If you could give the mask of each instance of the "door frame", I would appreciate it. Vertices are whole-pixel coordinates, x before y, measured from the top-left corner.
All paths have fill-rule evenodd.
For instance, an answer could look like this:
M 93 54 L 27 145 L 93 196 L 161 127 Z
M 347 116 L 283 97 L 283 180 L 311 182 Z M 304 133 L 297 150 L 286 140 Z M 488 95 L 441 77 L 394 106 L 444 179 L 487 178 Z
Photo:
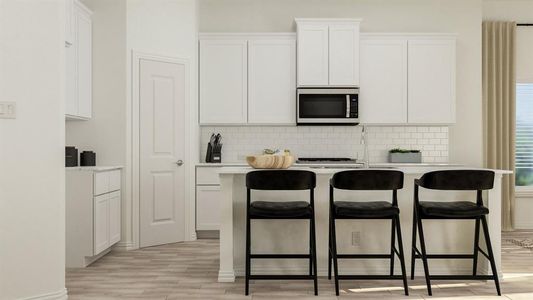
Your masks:
M 191 60 L 188 58 L 174 57 L 131 50 L 131 105 L 130 109 L 131 117 L 130 129 L 131 135 L 131 149 L 127 156 L 131 158 L 127 165 L 130 170 L 131 177 L 126 179 L 126 185 L 130 184 L 131 198 L 131 206 L 126 208 L 126 215 L 131 216 L 131 224 L 127 219 L 126 226 L 131 225 L 131 243 L 126 247 L 128 250 L 139 249 L 140 245 L 140 146 L 140 59 L 162 62 L 180 64 L 184 65 L 186 75 L 185 79 L 186 83 L 184 121 L 185 125 L 184 140 L 185 144 L 184 149 L 185 174 L 184 209 L 183 215 L 185 222 L 184 235 L 186 241 L 196 240 L 195 221 L 195 194 L 192 188 L 195 184 L 195 164 L 196 158 L 193 154 L 197 147 L 197 107 L 195 99 L 196 95 L 194 75 L 193 77 L 191 73 Z

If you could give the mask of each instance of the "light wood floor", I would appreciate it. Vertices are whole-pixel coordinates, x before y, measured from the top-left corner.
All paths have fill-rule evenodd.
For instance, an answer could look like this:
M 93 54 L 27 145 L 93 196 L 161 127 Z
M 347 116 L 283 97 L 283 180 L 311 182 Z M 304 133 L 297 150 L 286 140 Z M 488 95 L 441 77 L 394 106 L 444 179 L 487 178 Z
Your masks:
M 312 282 L 303 282 L 259 281 L 251 285 L 252 296 L 244 297 L 243 280 L 239 278 L 235 283 L 217 283 L 218 263 L 218 240 L 199 240 L 198 241 L 160 246 L 125 252 L 112 252 L 88 268 L 67 270 L 66 283 L 70 299 L 89 299 L 93 300 L 118 299 L 249 299 L 335 299 L 333 283 L 324 278 L 319 279 L 319 297 L 312 296 Z M 504 280 L 502 284 L 503 297 L 497 297 L 493 282 L 434 282 L 434 297 L 427 296 L 423 278 L 418 278 L 410 282 L 410 297 L 404 297 L 401 282 L 377 281 L 341 282 L 341 298 L 360 299 L 533 299 L 533 252 L 515 245 L 505 240 L 514 237 L 533 238 L 533 232 L 516 232 L 511 234 L 506 233 L 502 236 L 503 246 L 503 264 Z

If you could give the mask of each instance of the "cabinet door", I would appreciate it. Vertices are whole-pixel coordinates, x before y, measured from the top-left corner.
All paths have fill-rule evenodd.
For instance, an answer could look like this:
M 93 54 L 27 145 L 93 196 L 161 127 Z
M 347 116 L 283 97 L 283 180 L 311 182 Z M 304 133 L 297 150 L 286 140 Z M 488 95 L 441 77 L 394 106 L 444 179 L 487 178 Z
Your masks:
M 109 247 L 109 207 L 108 194 L 98 196 L 94 197 L 94 238 L 93 236 L 94 244 L 94 251 L 93 255 L 97 255 Z
M 198 230 L 219 230 L 220 218 L 219 214 L 220 202 L 220 186 L 197 186 L 196 197 L 196 216 L 197 214 L 196 223 L 197 221 L 196 228 Z
M 65 48 L 66 61 L 65 65 L 66 69 L 66 75 L 65 84 L 66 89 L 65 100 L 65 114 L 72 116 L 77 116 L 78 112 L 78 104 L 77 81 L 77 71 L 76 73 L 77 65 L 77 46 L 75 42 L 69 47 Z
M 238 124 L 247 122 L 247 40 L 231 40 L 200 40 L 200 123 L 205 124 Z
M 119 190 L 115 192 L 111 193 L 110 192 L 108 202 L 109 200 L 109 246 L 110 246 L 120 241 L 121 237 L 121 194 Z
M 361 41 L 360 53 L 361 61 L 360 72 L 361 80 L 360 87 L 359 110 L 361 118 L 361 122 L 365 124 L 403 124 L 407 123 L 407 39 L 370 39 Z
M 74 6 L 74 0 L 65 0 L 65 10 L 66 8 L 65 15 L 65 43 L 66 47 L 69 47 L 73 45 L 74 41 L 74 26 L 73 22 Z
M 273 40 L 252 40 L 248 42 L 248 123 L 276 124 L 295 124 L 296 89 L 296 44 L 295 40 Z
M 447 39 L 413 39 L 408 42 L 408 122 L 415 124 L 419 123 L 428 124 L 446 124 L 455 122 L 455 89 L 456 85 L 455 80 L 456 61 L 455 54 L 455 40 Z
M 90 17 L 84 12 L 78 9 L 75 15 L 76 23 L 77 63 L 77 72 L 78 82 L 77 86 L 78 104 L 78 116 L 84 118 L 90 118 L 92 114 L 92 23 Z
M 298 24 L 297 29 L 297 35 L 298 45 L 297 49 L 298 53 L 297 58 L 297 74 L 298 86 L 323 86 L 328 85 L 328 24 Z
M 329 25 L 329 85 L 336 86 L 355 86 L 359 85 L 359 23 L 350 23 L 348 24 L 333 24 Z

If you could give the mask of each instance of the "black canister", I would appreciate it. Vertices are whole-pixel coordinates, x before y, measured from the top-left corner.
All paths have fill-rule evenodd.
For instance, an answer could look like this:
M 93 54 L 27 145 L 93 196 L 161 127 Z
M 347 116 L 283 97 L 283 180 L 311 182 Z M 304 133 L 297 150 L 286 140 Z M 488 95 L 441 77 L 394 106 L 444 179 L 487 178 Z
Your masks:
M 80 165 L 83 166 L 95 166 L 96 164 L 96 156 L 95 152 L 91 151 L 83 151 L 80 155 Z
M 65 166 L 68 167 L 74 167 L 78 166 L 78 149 L 72 146 L 66 146 L 65 149 Z

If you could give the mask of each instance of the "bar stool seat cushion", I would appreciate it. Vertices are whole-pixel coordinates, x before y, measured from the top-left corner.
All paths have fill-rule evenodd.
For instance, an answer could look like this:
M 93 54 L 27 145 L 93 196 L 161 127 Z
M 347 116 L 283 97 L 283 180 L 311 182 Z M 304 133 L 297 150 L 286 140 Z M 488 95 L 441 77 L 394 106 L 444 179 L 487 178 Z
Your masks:
M 465 217 L 475 217 L 485 215 L 489 213 L 489 209 L 483 206 L 479 206 L 475 203 L 467 201 L 440 202 L 428 201 L 420 201 L 420 208 L 421 212 L 424 216 L 435 217 L 439 217 L 452 218 L 456 217 L 460 218 Z
M 366 218 L 377 218 L 394 216 L 399 214 L 399 209 L 393 206 L 390 202 L 384 201 L 361 202 L 339 201 L 335 201 L 334 204 L 336 216 L 341 217 Z
M 312 217 L 312 208 L 309 202 L 303 201 L 271 202 L 273 201 L 255 201 L 250 204 L 250 217 L 252 218 L 256 217 L 265 218 L 297 218 Z

